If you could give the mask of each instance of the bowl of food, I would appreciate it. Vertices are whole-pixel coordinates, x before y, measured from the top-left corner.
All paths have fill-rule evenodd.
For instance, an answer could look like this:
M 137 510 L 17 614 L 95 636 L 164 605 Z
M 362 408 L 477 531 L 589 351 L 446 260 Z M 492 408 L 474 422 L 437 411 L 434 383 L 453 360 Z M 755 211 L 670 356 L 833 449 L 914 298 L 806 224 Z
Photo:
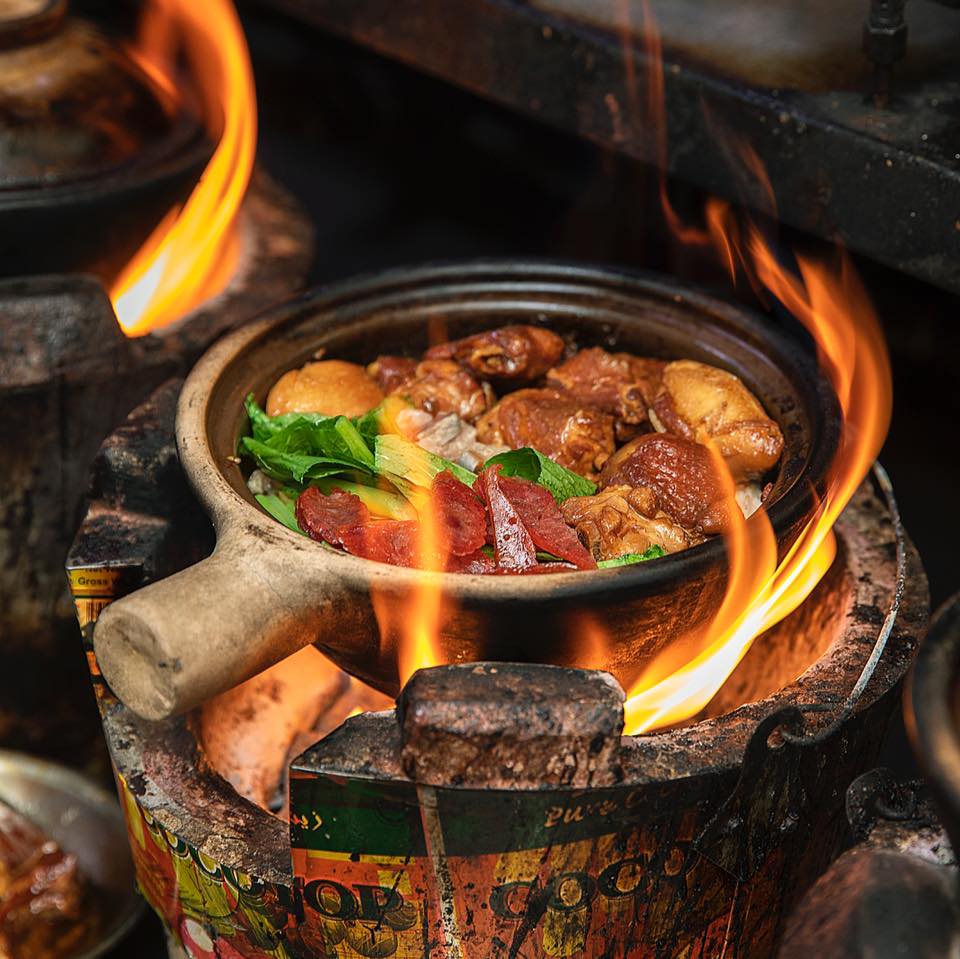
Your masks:
M 784 552 L 814 510 L 839 441 L 840 418 L 836 399 L 801 333 L 722 301 L 642 273 L 558 264 L 482 262 L 387 272 L 309 294 L 215 344 L 185 381 L 177 413 L 177 441 L 183 468 L 218 532 L 216 551 L 202 563 L 113 603 L 99 619 L 93 638 L 101 669 L 117 695 L 139 713 L 155 718 L 183 710 L 312 642 L 351 674 L 390 694 L 399 690 L 398 650 L 413 620 L 427 617 L 436 660 L 510 660 L 582 665 L 584 630 L 597 637 L 590 662 L 628 683 L 667 646 L 691 641 L 713 617 L 724 597 L 731 483 L 746 514 L 762 503 Z
M 0 751 L 0 954 L 11 959 L 96 959 L 117 944 L 131 929 L 144 905 L 136 892 L 124 820 L 115 798 L 70 769 L 13 752 Z

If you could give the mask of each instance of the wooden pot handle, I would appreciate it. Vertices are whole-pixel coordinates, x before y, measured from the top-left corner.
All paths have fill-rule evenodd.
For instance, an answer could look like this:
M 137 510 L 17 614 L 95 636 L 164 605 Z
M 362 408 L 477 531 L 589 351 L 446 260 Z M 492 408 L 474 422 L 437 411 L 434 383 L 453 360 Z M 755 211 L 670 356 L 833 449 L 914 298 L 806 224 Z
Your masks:
M 158 720 L 177 715 L 248 679 L 325 635 L 363 628 L 364 604 L 331 572 L 301 567 L 291 576 L 291 548 L 254 538 L 222 536 L 213 555 L 199 563 L 113 602 L 100 614 L 92 640 L 100 668 L 111 689 L 126 706 L 145 719 Z

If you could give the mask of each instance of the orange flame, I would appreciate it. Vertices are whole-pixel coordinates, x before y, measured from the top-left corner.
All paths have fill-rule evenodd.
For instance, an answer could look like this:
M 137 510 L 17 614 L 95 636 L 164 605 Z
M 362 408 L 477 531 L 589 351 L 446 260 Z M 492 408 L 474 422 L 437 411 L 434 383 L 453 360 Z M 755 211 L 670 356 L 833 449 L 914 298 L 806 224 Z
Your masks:
M 253 169 L 256 141 L 256 99 L 252 71 L 243 31 L 231 0 L 207 0 L 203 4 L 184 0 L 148 0 L 134 57 L 167 95 L 176 98 L 175 61 L 182 52 L 199 84 L 207 129 L 217 146 L 198 184 L 184 204 L 170 210 L 116 280 L 110 293 L 120 324 L 128 335 L 137 336 L 171 323 L 202 302 L 222 291 L 236 267 L 239 257 L 239 240 L 233 227 Z
M 398 672 L 402 686 L 418 669 L 439 665 L 445 661 L 439 645 L 444 608 L 444 598 L 437 573 L 443 571 L 446 563 L 446 546 L 441 537 L 438 517 L 429 491 L 418 489 L 413 504 L 419 515 L 417 542 L 417 570 L 410 570 L 415 579 L 413 587 L 403 596 L 389 595 L 375 588 L 371 589 L 371 597 L 381 637 L 389 647 L 395 650 Z
M 828 474 L 825 497 L 780 564 L 776 563 L 776 546 L 769 520 L 762 509 L 747 521 L 736 522 L 725 535 L 729 568 L 727 593 L 698 653 L 680 666 L 661 656 L 630 690 L 626 706 L 626 732 L 633 734 L 682 721 L 698 713 L 714 696 L 759 635 L 800 606 L 829 568 L 837 551 L 832 527 L 870 468 L 886 436 L 891 416 L 892 382 L 885 340 L 868 296 L 841 250 L 836 265 L 797 255 L 798 275 L 784 268 L 754 221 L 741 221 L 727 202 L 710 200 L 705 211 L 706 232 L 680 225 L 669 204 L 663 178 L 660 193 L 666 219 L 681 242 L 710 242 L 734 279 L 742 269 L 758 294 L 772 295 L 803 323 L 816 341 L 820 365 L 835 389 L 843 415 L 839 450 Z M 660 97 L 659 105 L 651 102 L 653 122 L 664 128 L 662 63 L 657 30 L 645 2 L 647 40 L 645 46 L 650 59 L 651 87 Z M 733 144 L 755 190 L 772 209 L 774 193 L 759 157 L 746 144 Z M 665 157 L 661 157 L 660 170 L 666 170 Z

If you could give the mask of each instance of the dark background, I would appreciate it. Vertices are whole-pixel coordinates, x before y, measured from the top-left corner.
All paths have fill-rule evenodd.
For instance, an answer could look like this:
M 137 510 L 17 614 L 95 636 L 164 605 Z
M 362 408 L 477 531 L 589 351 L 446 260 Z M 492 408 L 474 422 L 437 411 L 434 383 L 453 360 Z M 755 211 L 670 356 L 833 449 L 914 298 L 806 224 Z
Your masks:
M 316 227 L 316 252 L 310 280 L 316 284 L 397 264 L 477 256 L 550 256 L 621 264 L 673 273 L 730 295 L 749 296 L 733 290 L 717 267 L 678 247 L 662 228 L 653 172 L 368 53 L 248 4 L 241 6 L 257 79 L 260 121 L 259 162 L 299 200 Z M 881 459 L 891 475 L 906 526 L 925 563 L 935 606 L 960 587 L 954 556 L 960 533 L 954 466 L 960 404 L 955 363 L 960 351 L 957 299 L 869 263 L 856 262 L 881 316 L 890 344 L 894 375 L 894 420 Z M 159 923 L 151 915 L 113 956 L 151 959 L 165 955 Z M 901 723 L 892 728 L 883 761 L 902 776 L 917 775 Z M 705 198 L 682 184 L 670 184 L 677 207 L 695 216 Z

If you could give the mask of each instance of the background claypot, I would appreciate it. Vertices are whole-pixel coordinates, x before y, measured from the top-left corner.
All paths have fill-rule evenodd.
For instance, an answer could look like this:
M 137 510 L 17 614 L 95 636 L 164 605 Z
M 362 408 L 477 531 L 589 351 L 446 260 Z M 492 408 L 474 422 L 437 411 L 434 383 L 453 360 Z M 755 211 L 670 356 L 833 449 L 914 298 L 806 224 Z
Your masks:
M 476 262 L 388 272 L 306 295 L 214 345 L 186 380 L 178 408 L 177 437 L 183 467 L 217 530 L 217 549 L 208 560 L 111 604 L 98 622 L 94 640 L 101 669 L 120 699 L 149 719 L 177 713 L 235 684 L 312 641 L 347 671 L 391 695 L 399 689 L 395 630 L 409 621 L 411 601 L 419 585 L 436 583 L 442 598 L 438 614 L 440 654 L 445 661 L 508 660 L 596 666 L 611 671 L 624 686 L 667 644 L 682 644 L 714 614 L 723 597 L 726 573 L 724 544 L 720 538 L 650 563 L 604 571 L 535 577 L 428 574 L 336 553 L 285 528 L 257 508 L 234 456 L 239 437 L 248 429 L 242 400 L 251 390 L 261 402 L 275 379 L 323 349 L 328 356 L 367 362 L 379 353 L 419 353 L 433 332 L 452 337 L 509 323 L 541 323 L 574 336 L 579 346 L 597 345 L 665 358 L 694 358 L 738 373 L 780 425 L 787 443 L 767 505 L 780 550 L 786 550 L 812 509 L 839 440 L 839 412 L 834 394 L 819 372 L 805 339 L 782 324 L 648 275 L 612 269 L 537 263 Z
M 131 57 L 120 37 L 69 11 L 67 0 L 24 0 L 0 5 L 0 275 L 11 276 L 49 272 L 84 271 L 111 281 L 170 208 L 188 195 L 210 157 L 212 147 L 191 105 L 174 102 Z

